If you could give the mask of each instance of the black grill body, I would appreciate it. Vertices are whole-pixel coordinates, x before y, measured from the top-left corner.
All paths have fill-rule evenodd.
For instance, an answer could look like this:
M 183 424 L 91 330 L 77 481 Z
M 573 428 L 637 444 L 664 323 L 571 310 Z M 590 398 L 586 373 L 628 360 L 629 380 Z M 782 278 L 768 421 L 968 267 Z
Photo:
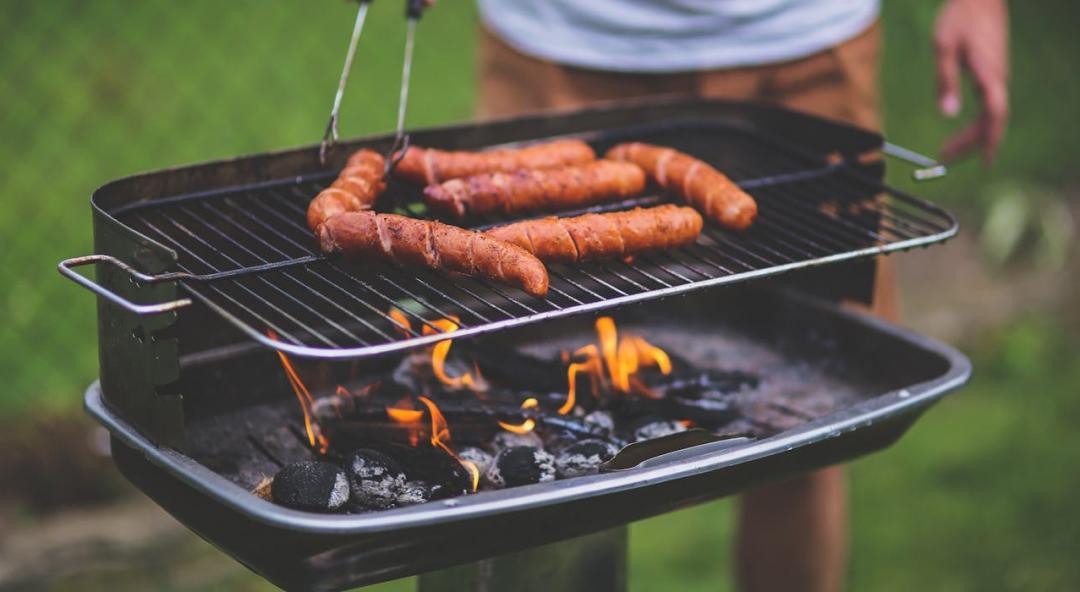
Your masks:
M 861 314 L 783 291 L 735 287 L 647 303 L 616 315 L 621 326 L 647 336 L 691 326 L 743 337 L 766 347 L 783 349 L 793 365 L 821 363 L 821 344 L 828 344 L 830 365 L 837 369 L 835 379 L 859 395 L 841 408 L 765 439 L 721 441 L 658 456 L 633 469 L 478 494 L 406 508 L 360 515 L 321 515 L 294 511 L 262 500 L 180 451 L 153 443 L 107 404 L 108 394 L 95 384 L 87 393 L 87 409 L 113 433 L 113 456 L 123 474 L 187 526 L 258 573 L 286 589 L 339 589 L 406 576 L 598 531 L 742 491 L 757 484 L 840 462 L 883 448 L 894 442 L 929 405 L 966 380 L 971 369 L 963 355 L 951 348 Z M 274 354 L 254 349 L 200 361 L 184 381 L 194 399 L 211 409 L 216 399 L 241 393 L 222 388 L 223 377 L 252 376 Z M 512 330 L 494 337 L 501 346 L 542 344 L 554 335 L 591 339 L 591 325 L 583 319 L 573 318 Z M 249 383 L 254 393 L 290 398 L 281 378 L 276 390 Z
M 769 106 L 692 99 L 618 104 L 585 110 L 420 131 L 412 135 L 414 145 L 469 149 L 568 135 L 584 137 L 600 151 L 620 140 L 643 140 L 673 145 L 712 162 L 749 190 L 762 205 L 762 218 L 752 231 L 739 236 L 713 227 L 690 249 L 617 263 L 555 270 L 553 296 L 545 302 L 499 286 L 389 268 L 363 269 L 318 257 L 301 225 L 305 201 L 332 178 L 351 150 L 364 146 L 385 151 L 393 140 L 386 135 L 343 144 L 323 168 L 313 147 L 142 174 L 107 184 L 92 196 L 96 251 L 158 278 L 140 282 L 116 265 L 98 265 L 96 281 L 110 293 L 134 303 L 156 304 L 191 298 L 193 305 L 155 315 L 136 314 L 103 298 L 98 301 L 100 380 L 86 392 L 86 409 L 112 432 L 116 464 L 127 477 L 183 523 L 264 577 L 287 589 L 338 589 L 382 581 L 599 531 L 871 452 L 891 444 L 933 402 L 968 379 L 968 361 L 954 349 L 832 304 L 842 298 L 868 300 L 875 255 L 942 241 L 957 232 L 955 220 L 943 210 L 883 186 L 880 135 Z M 506 347 L 533 346 L 551 336 L 591 334 L 591 316 L 607 310 L 644 334 L 693 326 L 735 332 L 770 348 L 789 348 L 793 363 L 817 364 L 816 343 L 791 338 L 807 334 L 826 335 L 842 368 L 833 378 L 858 395 L 853 400 L 764 439 L 706 444 L 652 458 L 636 468 L 368 514 L 318 515 L 294 511 L 260 500 L 202 457 L 197 425 L 224 416 L 239 418 L 238 426 L 271 427 L 254 420 L 260 406 L 292 398 L 271 347 L 363 375 L 403 351 L 441 338 L 393 340 L 384 314 L 391 305 L 401 305 L 419 325 L 449 313 L 462 317 L 459 337 Z M 377 207 L 423 215 L 406 187 Z M 748 287 L 704 288 L 767 278 Z M 274 343 L 263 332 L 274 327 L 284 339 Z M 655 203 L 666 198 L 652 193 L 639 203 Z
M 600 153 L 618 141 L 641 140 L 671 145 L 708 160 L 729 174 L 760 201 L 760 218 L 749 231 L 737 234 L 708 224 L 702 238 L 691 247 L 636 258 L 632 264 L 613 262 L 574 266 L 552 266 L 552 291 L 547 299 L 532 298 L 516 290 L 476 280 L 369 264 L 359 266 L 321 259 L 303 222 L 306 201 L 331 180 L 350 151 L 363 145 L 385 151 L 392 138 L 380 137 L 344 144 L 327 167 L 319 167 L 314 147 L 149 173 L 109 183 L 93 194 L 96 250 L 148 274 L 171 274 L 172 281 L 141 282 L 113 265 L 98 265 L 98 282 L 109 291 L 137 303 L 163 303 L 187 296 L 197 305 L 155 316 L 137 316 L 102 298 L 99 305 L 101 381 L 110 403 L 153 440 L 184 449 L 183 393 L 178 390 L 181 357 L 256 342 L 303 357 L 350 360 L 407 349 L 441 340 L 439 334 L 421 335 L 419 329 L 431 320 L 455 314 L 459 319 L 457 339 L 705 288 L 805 269 L 797 278 L 803 287 L 832 298 L 868 299 L 874 255 L 930 244 L 955 234 L 956 221 L 940 208 L 882 186 L 883 163 L 873 157 L 883 142 L 876 134 L 773 107 L 715 101 L 681 100 L 627 104 L 414 132 L 414 144 L 452 148 L 476 148 L 568 135 L 586 138 Z M 416 188 L 392 186 L 377 207 L 421 216 Z M 402 340 L 386 313 L 392 305 L 405 310 L 417 332 Z M 667 198 L 655 193 L 612 208 L 654 203 Z M 484 218 L 471 223 L 481 226 L 499 221 Z

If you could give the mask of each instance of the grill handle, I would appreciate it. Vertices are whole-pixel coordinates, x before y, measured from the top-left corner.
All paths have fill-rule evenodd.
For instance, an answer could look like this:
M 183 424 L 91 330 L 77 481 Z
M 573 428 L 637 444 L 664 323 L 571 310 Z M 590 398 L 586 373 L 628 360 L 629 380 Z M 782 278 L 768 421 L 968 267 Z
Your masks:
M 913 179 L 917 181 L 931 180 L 943 177 L 947 174 L 947 167 L 936 160 L 914 151 L 889 142 L 884 142 L 882 150 L 886 155 L 893 157 L 918 167 L 912 173 Z
M 63 260 L 58 265 L 58 271 L 64 276 L 88 290 L 133 313 L 141 316 L 154 315 L 173 311 L 191 305 L 193 301 L 189 298 L 184 298 L 157 304 L 139 304 L 131 301 L 88 278 L 76 272 L 73 268 L 96 263 L 104 263 L 112 265 L 127 273 L 132 280 L 144 283 L 154 283 L 178 279 L 186 274 L 178 274 L 170 273 L 158 275 L 151 275 L 145 274 L 116 258 L 108 255 L 89 255 Z

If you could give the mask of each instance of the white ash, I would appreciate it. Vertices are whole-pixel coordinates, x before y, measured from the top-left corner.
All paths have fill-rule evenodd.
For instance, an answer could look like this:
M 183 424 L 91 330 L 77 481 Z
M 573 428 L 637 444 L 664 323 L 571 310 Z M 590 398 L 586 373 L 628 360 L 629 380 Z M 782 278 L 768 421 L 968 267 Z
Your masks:
M 355 502 L 362 505 L 378 508 L 391 506 L 399 496 L 407 483 L 404 473 L 396 461 L 383 453 L 373 450 L 359 449 L 349 457 L 347 465 L 349 485 Z
M 399 505 L 414 505 L 429 502 L 432 496 L 432 488 L 426 483 L 422 481 L 409 481 L 403 488 L 398 495 L 396 500 Z
M 462 448 L 458 452 L 459 457 L 463 460 L 473 463 L 476 467 L 481 475 L 485 474 L 491 466 L 494 457 L 489 453 L 479 448 L 470 446 Z
M 635 430 L 633 435 L 636 442 L 653 439 L 679 432 L 685 431 L 687 428 L 682 424 L 676 421 L 670 420 L 662 420 L 643 424 Z
M 605 433 L 609 434 L 614 431 L 615 423 L 613 418 L 610 412 L 600 410 L 596 410 L 586 415 L 583 420 L 587 424 L 605 431 Z
M 554 457 L 549 453 L 541 448 L 526 446 L 517 446 L 504 449 L 496 456 L 491 466 L 485 475 L 487 482 L 496 487 L 508 487 L 550 481 L 555 479 L 556 474 Z
M 492 447 L 498 452 L 505 449 L 524 446 L 536 448 L 543 448 L 543 442 L 539 435 L 532 431 L 522 434 L 515 433 L 507 431 L 501 431 L 492 439 Z
M 598 472 L 600 465 L 613 457 L 619 451 L 614 444 L 598 439 L 586 439 L 569 446 L 558 455 L 555 461 L 556 470 L 558 478 L 568 478 L 590 474 Z

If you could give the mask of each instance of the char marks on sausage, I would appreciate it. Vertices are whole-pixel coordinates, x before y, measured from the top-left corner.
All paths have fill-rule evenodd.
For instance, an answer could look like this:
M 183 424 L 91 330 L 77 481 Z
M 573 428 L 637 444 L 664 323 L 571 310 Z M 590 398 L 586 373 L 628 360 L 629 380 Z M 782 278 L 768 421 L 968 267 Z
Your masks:
M 310 230 L 315 231 L 327 220 L 338 214 L 371 209 L 378 196 L 385 190 L 385 184 L 383 180 L 385 161 L 382 155 L 370 149 L 361 149 L 350 157 L 336 180 L 327 188 L 322 191 L 310 202 L 307 212 L 307 220 Z
M 647 252 L 680 247 L 694 242 L 699 235 L 703 225 L 702 217 L 692 208 L 668 204 L 651 208 L 638 208 L 629 211 L 585 215 L 567 218 L 549 217 L 519 222 L 491 229 L 485 232 L 490 236 L 514 244 L 530 252 L 546 263 L 567 263 L 625 257 Z
M 486 173 L 458 179 L 452 179 L 437 185 L 430 185 L 424 190 L 425 202 L 435 211 L 460 219 L 469 214 L 478 215 L 497 213 L 509 215 L 539 211 L 556 211 L 588 206 L 607 201 L 626 198 L 641 192 L 645 186 L 645 172 L 634 163 L 608 160 L 600 160 L 584 164 L 545 169 L 522 169 L 511 172 Z
M 447 151 L 433 148 L 409 147 L 394 168 L 394 176 L 419 184 L 434 185 L 447 180 L 494 172 L 509 172 L 521 169 L 549 168 L 590 162 L 596 159 L 595 153 L 589 145 L 579 140 L 558 140 L 516 149 L 505 149 L 485 151 Z
M 754 199 L 740 188 L 725 175 L 705 162 L 670 148 L 635 142 L 616 145 L 606 154 L 606 158 L 637 163 L 660 186 L 679 196 L 711 220 L 731 229 L 740 230 L 749 227 L 757 215 L 757 205 Z
M 320 246 L 324 254 L 339 253 L 348 258 L 381 260 L 404 266 L 419 266 L 445 272 L 456 273 L 489 279 L 515 286 L 532 295 L 542 297 L 547 293 L 549 279 L 546 268 L 536 257 L 520 247 L 481 233 L 433 221 L 422 220 L 391 214 L 379 214 L 369 211 L 342 213 L 327 220 L 317 229 Z

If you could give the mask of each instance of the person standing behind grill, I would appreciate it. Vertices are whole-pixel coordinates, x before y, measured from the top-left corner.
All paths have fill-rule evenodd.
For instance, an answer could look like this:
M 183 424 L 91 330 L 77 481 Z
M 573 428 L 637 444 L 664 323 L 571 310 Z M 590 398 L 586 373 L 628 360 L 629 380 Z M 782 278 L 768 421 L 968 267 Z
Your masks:
M 875 130 L 881 127 L 877 69 L 882 36 L 878 0 L 480 0 L 478 115 L 485 117 L 507 116 L 535 110 L 579 107 L 601 101 L 675 93 L 717 98 L 762 100 Z M 842 587 L 847 555 L 846 483 L 841 467 L 834 467 L 744 494 L 738 502 L 737 581 L 741 590 L 836 590 Z M 939 12 L 935 34 L 939 109 L 949 118 L 960 114 L 960 72 L 966 69 L 975 84 L 981 108 L 974 121 L 946 142 L 942 155 L 950 160 L 980 149 L 985 162 L 991 162 L 1003 137 L 1008 111 L 1008 14 L 1003 0 L 945 0 Z M 875 288 L 873 312 L 892 321 L 898 317 L 897 288 L 889 260 L 882 260 Z

